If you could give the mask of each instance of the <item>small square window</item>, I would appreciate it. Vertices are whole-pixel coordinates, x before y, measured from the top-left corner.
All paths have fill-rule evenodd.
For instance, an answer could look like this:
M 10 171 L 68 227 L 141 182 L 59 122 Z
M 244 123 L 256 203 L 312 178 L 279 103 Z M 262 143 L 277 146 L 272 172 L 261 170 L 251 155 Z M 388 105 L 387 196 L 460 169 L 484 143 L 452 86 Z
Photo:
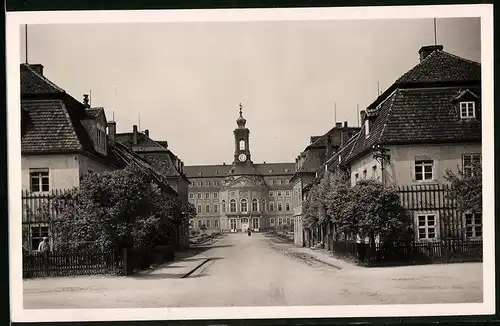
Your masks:
M 466 237 L 469 238 L 477 238 L 482 237 L 482 214 L 480 213 L 466 213 L 465 216 Z
M 415 161 L 415 180 L 418 181 L 425 181 L 432 180 L 433 178 L 433 161 L 431 160 L 417 160 L 419 161 Z
M 47 169 L 30 169 L 30 188 L 31 192 L 47 192 L 50 190 L 49 183 L 49 170 Z
M 462 119 L 471 118 L 475 118 L 476 115 L 475 110 L 475 102 L 460 102 L 460 115 Z
M 419 215 L 417 216 L 418 224 L 418 238 L 424 240 L 435 239 L 437 238 L 436 231 L 437 224 L 435 215 L 431 214 L 422 214 L 424 215 Z

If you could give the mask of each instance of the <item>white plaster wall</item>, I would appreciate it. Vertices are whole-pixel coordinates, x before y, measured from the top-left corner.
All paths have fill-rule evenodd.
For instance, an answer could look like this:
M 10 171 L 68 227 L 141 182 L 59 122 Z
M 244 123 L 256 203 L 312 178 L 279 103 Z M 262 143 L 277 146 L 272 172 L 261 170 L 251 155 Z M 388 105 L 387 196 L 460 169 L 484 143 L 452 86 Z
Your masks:
M 481 144 L 444 144 L 442 145 L 422 145 L 418 146 L 412 145 L 408 145 L 392 146 L 388 147 L 390 156 L 390 165 L 385 164 L 385 176 L 387 185 L 404 185 L 427 184 L 431 183 L 436 184 L 446 183 L 444 177 L 446 170 L 450 169 L 456 172 L 458 167 L 462 168 L 462 154 L 476 154 L 481 153 Z M 372 166 L 377 165 L 378 177 L 380 181 L 381 171 L 380 163 L 375 160 L 372 154 L 368 154 L 351 165 L 351 183 L 355 185 L 355 174 L 358 173 L 361 180 L 363 174 L 363 170 L 366 169 L 368 178 L 372 178 Z M 433 180 L 427 181 L 418 181 L 414 180 L 414 162 L 419 159 L 430 159 L 434 161 L 433 172 Z
M 22 172 L 22 179 L 21 181 L 23 190 L 30 190 L 30 168 L 38 169 L 49 168 L 49 182 L 50 190 L 59 189 L 69 189 L 79 186 L 79 179 L 80 175 L 79 170 L 79 164 L 78 155 L 23 155 L 21 164 Z

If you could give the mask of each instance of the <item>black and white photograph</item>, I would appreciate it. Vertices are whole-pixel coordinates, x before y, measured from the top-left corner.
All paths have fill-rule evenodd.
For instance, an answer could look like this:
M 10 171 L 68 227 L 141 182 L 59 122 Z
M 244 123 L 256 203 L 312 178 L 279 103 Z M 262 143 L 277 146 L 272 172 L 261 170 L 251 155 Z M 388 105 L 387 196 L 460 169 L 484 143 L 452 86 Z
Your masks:
M 7 14 L 9 158 L 9 242 L 12 316 L 14 321 L 72 321 L 89 320 L 357 317 L 494 314 L 494 221 L 493 176 L 493 46 L 492 5 L 469 5 L 465 6 L 322 8 L 124 12 L 31 12 Z

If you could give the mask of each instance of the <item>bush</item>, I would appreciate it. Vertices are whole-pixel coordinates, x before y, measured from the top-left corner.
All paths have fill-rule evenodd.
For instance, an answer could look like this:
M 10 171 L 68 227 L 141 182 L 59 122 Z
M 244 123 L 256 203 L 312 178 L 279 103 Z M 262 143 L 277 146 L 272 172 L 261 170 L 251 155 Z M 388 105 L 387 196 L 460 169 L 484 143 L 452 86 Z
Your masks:
M 59 218 L 54 225 L 55 238 L 62 242 L 69 242 L 96 241 L 105 247 L 126 246 L 144 247 L 159 244 L 167 244 L 172 235 L 173 226 L 182 223 L 184 218 L 179 200 L 165 197 L 149 175 L 134 167 L 128 167 L 122 170 L 108 172 L 87 174 L 81 181 L 80 188 L 67 195 L 56 198 L 55 204 L 60 212 Z

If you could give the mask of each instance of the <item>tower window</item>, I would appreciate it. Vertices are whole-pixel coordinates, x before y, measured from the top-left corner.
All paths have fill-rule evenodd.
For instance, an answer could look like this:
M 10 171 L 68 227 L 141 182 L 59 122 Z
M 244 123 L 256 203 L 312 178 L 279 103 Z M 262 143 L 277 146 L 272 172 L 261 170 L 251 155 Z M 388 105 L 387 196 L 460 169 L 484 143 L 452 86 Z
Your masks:
M 240 139 L 239 142 L 239 149 L 242 150 L 246 150 L 246 145 L 244 139 Z

